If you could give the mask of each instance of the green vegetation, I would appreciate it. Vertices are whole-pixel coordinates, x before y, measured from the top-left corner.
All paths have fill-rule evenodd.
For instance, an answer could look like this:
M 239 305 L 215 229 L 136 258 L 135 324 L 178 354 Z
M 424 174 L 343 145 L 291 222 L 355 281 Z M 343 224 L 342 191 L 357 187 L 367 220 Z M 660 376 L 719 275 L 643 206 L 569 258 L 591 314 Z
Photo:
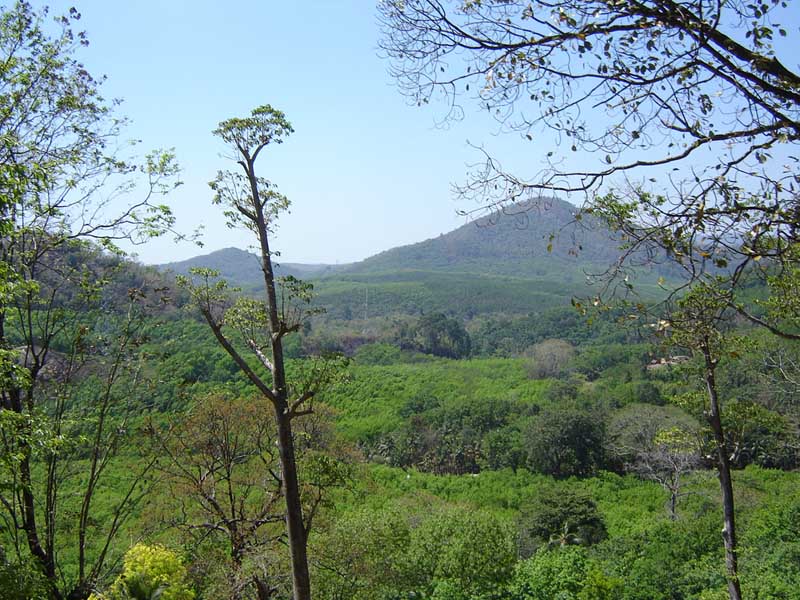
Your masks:
M 91 596 L 99 600 L 153 600 L 157 598 L 165 600 L 193 600 L 195 595 L 189 586 L 187 570 L 175 553 L 163 547 L 136 544 L 127 551 L 124 557 L 122 572 L 111 586 L 107 595 Z
M 128 262 L 112 245 L 117 236 L 141 239 L 171 226 L 169 210 L 150 201 L 170 187 L 175 168 L 166 153 L 144 159 L 150 189 L 120 217 L 97 223 L 71 222 L 68 204 L 79 174 L 84 187 L 122 175 L 121 190 L 134 191 L 130 167 L 105 154 L 104 123 L 117 131 L 95 83 L 72 57 L 71 14 L 55 39 L 41 31 L 42 15 L 21 2 L 0 18 L 0 46 L 7 55 L 3 103 L 22 125 L 0 137 L 2 200 L 0 317 L 0 593 L 3 598 L 46 600 L 249 600 L 374 600 L 716 600 L 741 589 L 744 598 L 796 598 L 800 583 L 800 448 L 797 443 L 800 370 L 793 250 L 777 243 L 773 257 L 789 261 L 782 270 L 765 252 L 756 278 L 736 281 L 716 271 L 673 297 L 668 319 L 646 320 L 660 296 L 651 279 L 675 275 L 671 269 L 633 272 L 644 292 L 631 307 L 602 308 L 588 321 L 581 300 L 567 307 L 567 297 L 586 292 L 583 273 L 613 256 L 618 246 L 599 220 L 586 219 L 579 228 L 569 204 L 540 198 L 548 211 L 491 217 L 421 244 L 392 250 L 341 270 L 288 264 L 281 277 L 272 266 L 271 225 L 289 202 L 253 170 L 259 151 L 292 131 L 282 113 L 264 105 L 244 118 L 224 121 L 216 132 L 239 156 L 244 173 L 220 173 L 211 185 L 229 220 L 258 234 L 263 288 L 255 298 L 247 265 L 231 273 L 244 290 L 235 290 L 210 268 L 195 268 L 176 286 L 157 272 Z M 74 134 L 61 137 L 42 127 L 63 120 Z M 101 215 L 103 206 L 84 206 L 91 194 L 76 201 L 85 214 Z M 729 284 L 748 303 L 738 307 L 722 288 Z M 39 85 L 45 101 L 18 102 Z M 292 273 L 317 276 L 315 288 Z M 43 139 L 65 144 L 56 153 Z
M 613 322 L 574 326 L 582 334 L 567 341 L 551 336 L 553 319 L 542 319 L 542 331 L 524 334 L 535 341 L 516 357 L 489 356 L 479 345 L 470 358 L 452 359 L 387 342 L 361 344 L 355 351 L 346 384 L 324 392 L 312 420 L 300 420 L 296 435 L 303 508 L 315 517 L 308 543 L 313 592 L 319 599 L 397 597 L 487 599 L 564 598 L 715 598 L 726 591 L 719 531 L 722 510 L 708 459 L 712 434 L 704 425 L 701 383 L 695 360 L 675 359 L 677 349 L 642 341 L 632 332 L 614 333 Z M 137 466 L 159 458 L 110 550 L 118 565 L 132 540 L 171 548 L 185 563 L 187 572 L 172 579 L 200 599 L 260 593 L 282 599 L 289 592 L 274 444 L 255 391 L 188 308 L 168 308 L 148 313 L 136 346 L 141 383 L 136 393 L 112 404 L 114 423 L 128 422 L 91 512 L 98 524 L 109 520 Z M 720 364 L 717 382 L 729 401 L 723 414 L 730 437 L 739 520 L 742 592 L 752 597 L 791 598 L 800 579 L 796 566 L 800 482 L 793 471 L 798 464 L 792 387 L 771 364 L 791 365 L 794 348 L 752 331 L 735 358 Z M 80 472 L 91 458 L 80 442 L 93 431 L 85 403 L 102 385 L 101 371 L 85 376 L 66 412 L 78 427 L 66 429 L 57 456 Z M 5 528 L 3 577 L 20 598 L 43 586 L 36 563 Z M 319 320 L 301 339 L 286 364 L 287 373 L 300 375 L 315 362 L 305 348 L 327 323 Z M 123 594 L 118 570 L 110 569 L 97 579 L 96 594 Z M 59 556 L 65 573 L 75 573 L 78 556 L 67 547 Z M 66 497 L 80 489 L 80 478 L 64 481 Z M 253 525 L 248 538 L 231 524 Z M 210 498 L 228 498 L 216 512 Z M 430 313 L 437 324 L 455 320 Z M 218 471 L 213 481 L 195 476 Z M 412 318 L 408 331 L 426 321 Z M 89 549 L 103 539 L 90 536 Z M 535 329 L 534 317 L 521 318 Z

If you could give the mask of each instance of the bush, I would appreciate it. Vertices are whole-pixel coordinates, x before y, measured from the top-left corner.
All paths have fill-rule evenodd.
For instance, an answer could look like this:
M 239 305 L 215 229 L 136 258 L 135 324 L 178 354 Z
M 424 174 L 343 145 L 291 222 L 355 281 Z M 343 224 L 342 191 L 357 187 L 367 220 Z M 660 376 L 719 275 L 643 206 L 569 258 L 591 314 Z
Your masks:
M 517 600 L 580 600 L 587 569 L 587 559 L 585 549 L 577 547 L 566 547 L 552 550 L 542 548 L 531 558 L 519 564 L 511 587 L 513 598 Z
M 181 560 L 174 552 L 161 546 L 150 546 L 143 544 L 136 544 L 125 554 L 123 572 L 111 586 L 107 600 L 151 600 L 157 598 L 161 600 L 193 600 L 195 595 L 187 583 L 187 571 Z
M 379 343 L 372 343 L 359 346 L 355 352 L 353 357 L 355 362 L 360 365 L 389 365 L 401 362 L 402 356 L 401 350 L 397 347 L 389 344 Z
M 34 598 L 49 598 L 49 586 L 39 567 L 33 562 L 28 563 L 6 562 L 2 546 L 0 546 L 0 596 L 5 600 L 26 600 Z
M 574 476 L 589 476 L 603 465 L 603 454 L 604 426 L 597 416 L 574 409 L 550 409 L 541 412 L 538 417 L 534 419 L 525 436 L 525 445 L 528 455 L 528 465 L 532 470 L 559 478 Z
M 518 528 L 520 536 L 520 553 L 524 556 L 530 556 L 538 548 L 544 545 L 592 545 L 608 537 L 604 521 L 594 501 L 588 493 L 560 485 L 545 488 L 521 507 L 518 519 Z
M 513 533 L 510 527 L 490 513 L 482 511 L 450 510 L 428 517 L 413 531 L 409 552 L 409 562 L 425 579 L 420 584 L 438 591 L 436 598 L 469 598 L 482 597 L 498 590 L 510 580 L 516 559 L 516 552 Z M 443 595 L 445 590 L 452 596 Z

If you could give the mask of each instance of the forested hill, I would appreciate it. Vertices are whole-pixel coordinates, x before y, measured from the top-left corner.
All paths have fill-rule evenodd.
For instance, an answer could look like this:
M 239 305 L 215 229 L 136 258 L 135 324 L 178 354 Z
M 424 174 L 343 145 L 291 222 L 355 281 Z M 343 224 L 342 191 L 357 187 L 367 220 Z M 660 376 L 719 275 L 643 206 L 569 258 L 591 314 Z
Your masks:
M 613 263 L 620 253 L 619 244 L 607 227 L 590 218 L 575 220 L 576 206 L 558 199 L 541 199 L 536 201 L 517 205 L 470 222 L 451 232 L 417 243 L 387 250 L 357 263 L 342 265 L 309 265 L 292 263 L 280 264 L 281 272 L 303 278 L 349 278 L 354 276 L 414 271 L 464 273 L 495 276 L 500 275 L 526 279 L 554 276 L 558 280 L 574 274 L 581 278 L 584 272 L 596 272 Z M 190 267 L 202 266 L 218 270 L 234 284 L 247 287 L 261 280 L 255 255 L 233 248 L 228 248 L 207 255 L 159 266 L 177 273 L 187 273 Z
M 557 199 L 542 199 L 516 205 L 468 223 L 453 231 L 419 243 L 391 249 L 344 268 L 343 273 L 371 273 L 407 270 L 445 271 L 530 278 L 551 275 L 562 276 L 565 268 L 571 271 L 597 270 L 609 266 L 619 255 L 619 244 L 607 228 L 593 219 L 575 220 L 576 206 Z
M 387 250 L 357 263 L 339 265 L 283 263 L 277 267 L 277 273 L 314 281 L 316 302 L 327 310 L 329 317 L 348 319 L 356 315 L 375 317 L 436 311 L 464 317 L 501 313 L 525 315 L 555 307 L 569 307 L 571 298 L 596 293 L 587 283 L 587 274 L 602 273 L 619 258 L 621 245 L 605 225 L 591 217 L 576 218 L 577 207 L 559 199 L 541 199 L 517 205 L 470 222 L 453 231 L 418 243 Z M 185 261 L 161 265 L 159 269 L 185 275 L 191 267 L 208 267 L 216 270 L 233 285 L 248 292 L 260 289 L 262 278 L 256 255 L 233 248 L 229 248 Z M 673 279 L 662 265 L 642 267 L 637 275 L 639 292 L 647 296 L 661 294 L 655 281 L 661 276 Z
M 185 275 L 193 268 L 207 268 L 217 270 L 233 285 L 248 288 L 263 283 L 258 257 L 250 252 L 230 247 L 182 261 L 157 265 L 158 269 Z M 333 265 L 317 264 L 277 263 L 276 270 L 278 276 L 291 275 L 300 278 L 318 278 L 332 273 L 341 267 Z

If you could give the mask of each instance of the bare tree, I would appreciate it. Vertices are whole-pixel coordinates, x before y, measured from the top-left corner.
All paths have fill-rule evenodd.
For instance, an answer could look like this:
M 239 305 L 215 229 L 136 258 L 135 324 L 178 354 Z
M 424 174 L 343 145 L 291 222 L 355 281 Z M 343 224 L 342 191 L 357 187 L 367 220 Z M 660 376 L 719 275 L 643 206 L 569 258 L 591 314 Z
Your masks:
M 578 1 L 466 0 L 385 0 L 379 3 L 384 28 L 381 46 L 392 62 L 392 71 L 402 91 L 416 102 L 427 103 L 439 92 L 449 101 L 451 119 L 462 117 L 461 101 L 466 96 L 488 109 L 510 130 L 532 135 L 539 125 L 556 130 L 565 145 L 599 154 L 606 167 L 593 171 L 561 171 L 554 162 L 542 178 L 525 181 L 488 166 L 495 182 L 503 185 L 488 197 L 506 201 L 534 188 L 570 192 L 594 189 L 610 176 L 664 163 L 678 167 L 707 162 L 699 156 L 711 147 L 719 167 L 694 183 L 694 198 L 735 191 L 729 183 L 732 176 L 753 177 L 768 184 L 772 200 L 793 200 L 791 172 L 781 174 L 782 188 L 761 168 L 752 173 L 745 166 L 751 158 L 761 165 L 771 162 L 770 148 L 796 143 L 800 129 L 798 106 L 800 78 L 777 57 L 772 38 L 789 34 L 778 22 L 788 15 L 788 3 L 773 0 L 759 4 L 697 0 L 679 3 L 669 0 Z M 696 209 L 683 217 L 713 218 L 708 201 L 704 213 Z
M 659 483 L 669 494 L 668 507 L 670 518 L 674 520 L 678 518 L 677 505 L 680 498 L 685 495 L 683 482 L 686 476 L 701 466 L 700 439 L 696 424 L 693 428 L 690 418 L 676 413 L 674 407 L 669 408 L 649 405 L 635 405 L 622 410 L 613 418 L 608 430 L 608 454 L 623 463 L 625 470 Z
M 164 432 L 155 424 L 150 430 L 160 454 L 159 470 L 165 474 L 172 502 L 178 505 L 169 523 L 188 533 L 195 546 L 201 546 L 210 539 L 222 537 L 229 551 L 229 568 L 216 564 L 227 576 L 227 588 L 231 598 L 243 598 L 247 587 L 254 587 L 258 600 L 269 600 L 280 587 L 275 574 L 261 568 L 248 568 L 246 563 L 258 564 L 266 549 L 282 538 L 282 530 L 274 525 L 283 521 L 281 482 L 272 424 L 263 419 L 263 397 L 253 401 L 212 395 L 200 399 L 187 416 Z
M 547 339 L 534 345 L 525 352 L 531 359 L 527 369 L 530 377 L 537 378 L 558 377 L 566 373 L 572 360 L 576 353 L 574 348 L 569 342 L 559 339 Z
M 548 166 L 538 172 L 510 173 L 490 155 L 459 190 L 463 197 L 475 199 L 486 209 L 554 192 L 586 194 L 594 211 L 608 218 L 627 235 L 629 257 L 642 247 L 665 249 L 680 261 L 691 278 L 702 276 L 710 264 L 729 270 L 735 285 L 740 277 L 753 275 L 771 259 L 785 261 L 787 271 L 797 271 L 798 180 L 794 150 L 800 138 L 800 75 L 787 66 L 791 44 L 773 44 L 774 39 L 791 35 L 790 27 L 779 24 L 790 17 L 788 2 L 777 0 L 759 3 L 694 0 L 679 3 L 672 0 L 535 0 L 383 0 L 379 5 L 384 26 L 382 44 L 402 92 L 417 103 L 427 103 L 439 95 L 449 104 L 448 118 L 462 118 L 464 102 L 471 101 L 494 114 L 504 129 L 532 139 L 531 157 L 537 158 L 539 129 L 555 131 L 557 145 L 546 147 Z M 776 333 L 796 337 L 791 329 L 748 308 L 731 285 L 721 291 L 723 299 L 750 319 Z M 569 169 L 572 152 L 585 168 Z

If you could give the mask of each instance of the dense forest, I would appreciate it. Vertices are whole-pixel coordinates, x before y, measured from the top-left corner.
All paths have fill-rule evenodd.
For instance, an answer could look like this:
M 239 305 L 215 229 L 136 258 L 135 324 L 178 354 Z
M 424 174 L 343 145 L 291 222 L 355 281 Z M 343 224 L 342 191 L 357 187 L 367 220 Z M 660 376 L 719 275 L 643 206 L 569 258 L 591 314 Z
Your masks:
M 271 233 L 290 202 L 260 175 L 258 158 L 294 131 L 283 113 L 268 105 L 220 123 L 214 133 L 235 159 L 210 185 L 228 223 L 255 235 L 256 255 L 233 249 L 157 267 L 141 265 L 116 247 L 121 239 L 140 242 L 175 231 L 175 219 L 163 199 L 177 184 L 177 168 L 171 153 L 154 153 L 133 164 L 112 153 L 121 125 L 100 94 L 100 85 L 75 58 L 74 12 L 60 19 L 56 35 L 44 25 L 45 14 L 22 2 L 0 14 L 0 79 L 0 254 L 0 598 L 11 600 L 284 600 L 645 600 L 792 599 L 800 597 L 800 348 L 795 204 L 752 205 L 735 221 L 751 227 L 754 214 L 766 214 L 747 236 L 726 225 L 723 236 L 704 220 L 706 208 L 670 228 L 645 226 L 630 204 L 607 196 L 586 212 L 549 195 L 511 202 L 448 234 L 347 265 L 277 264 Z M 108 216 L 120 196 L 130 203 L 118 216 Z
M 288 371 L 301 374 L 316 360 L 324 331 L 326 351 L 348 352 L 350 362 L 341 380 L 323 394 L 296 434 L 304 507 L 315 515 L 308 542 L 316 598 L 714 598 L 725 592 L 718 486 L 713 468 L 713 438 L 705 421 L 698 359 L 635 329 L 621 327 L 614 316 L 590 325 L 570 306 L 536 315 L 481 315 L 470 321 L 438 314 L 368 325 L 384 337 L 352 347 L 366 323 L 345 321 L 326 329 L 329 317 L 320 314 L 289 348 Z M 192 309 L 185 295 L 158 272 L 83 247 L 74 249 L 83 270 L 114 269 L 94 309 L 71 315 L 87 346 L 78 353 L 67 330 L 52 343 L 46 364 L 55 371 L 40 383 L 44 402 L 31 481 L 37 491 L 56 485 L 58 518 L 53 531 L 59 582 L 65 592 L 78 579 L 81 507 L 95 458 L 102 460 L 85 526 L 88 565 L 106 552 L 105 564 L 94 582 L 107 598 L 145 597 L 126 590 L 131 578 L 152 592 L 163 585 L 178 598 L 256 597 L 256 582 L 268 582 L 271 597 L 286 597 L 289 591 L 273 432 L 258 394 Z M 793 598 L 800 583 L 796 548 L 800 514 L 795 390 L 777 366 L 791 362 L 795 349 L 741 323 L 735 329 L 739 351 L 720 366 L 719 385 L 726 400 L 724 417 L 734 474 L 740 530 L 742 582 L 748 597 Z M 5 530 L 4 587 L 22 598 L 45 594 L 49 584 L 26 552 L 24 536 Z M 131 335 L 122 371 L 112 374 L 119 347 Z M 55 370 L 79 361 L 76 376 L 61 382 Z M 492 342 L 503 329 L 516 334 L 500 348 Z M 14 464 L 5 463 L 7 489 L 13 489 Z M 241 523 L 240 539 L 228 526 Z M 25 339 L 10 337 L 17 348 Z

